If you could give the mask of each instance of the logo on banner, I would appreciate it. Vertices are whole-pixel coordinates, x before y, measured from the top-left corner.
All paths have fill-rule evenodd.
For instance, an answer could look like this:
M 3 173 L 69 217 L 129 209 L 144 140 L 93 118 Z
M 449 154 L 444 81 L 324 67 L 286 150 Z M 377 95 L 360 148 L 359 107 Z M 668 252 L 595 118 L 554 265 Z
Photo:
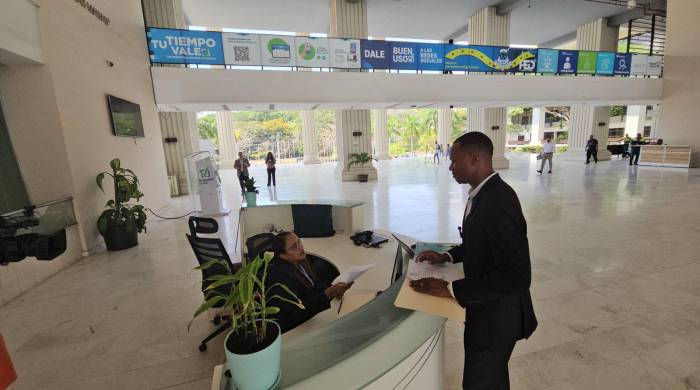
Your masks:
M 273 58 L 291 58 L 291 52 L 290 45 L 284 40 L 280 38 L 273 38 L 268 41 L 267 48 L 269 52 Z
M 221 36 L 219 33 L 200 31 L 176 30 L 151 28 L 147 32 L 150 53 L 152 62 L 173 63 L 189 63 L 218 64 L 223 63 L 223 56 Z
M 299 48 L 299 54 L 301 58 L 308 61 L 314 59 L 314 58 L 316 54 L 316 50 L 313 45 L 307 42 L 304 42 Z
M 367 69 L 389 69 L 389 61 L 388 54 L 390 50 L 389 44 L 385 41 L 363 40 L 361 42 L 362 68 Z
M 614 74 L 619 75 L 630 75 L 631 59 L 631 54 L 627 54 L 617 53 L 615 56 L 615 63 Z

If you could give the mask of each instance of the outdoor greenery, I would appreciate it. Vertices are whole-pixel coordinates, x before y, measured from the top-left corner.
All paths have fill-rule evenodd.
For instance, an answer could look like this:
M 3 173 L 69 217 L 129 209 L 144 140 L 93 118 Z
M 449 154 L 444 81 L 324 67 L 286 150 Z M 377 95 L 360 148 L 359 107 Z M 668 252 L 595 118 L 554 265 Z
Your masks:
M 611 117 L 615 116 L 619 116 L 626 115 L 626 106 L 611 106 L 610 109 L 610 115 Z
M 416 152 L 430 152 L 437 138 L 437 109 L 403 109 L 401 110 L 389 110 L 387 128 L 392 142 L 390 145 L 390 155 L 397 156 L 405 155 Z M 452 109 L 452 130 L 450 138 L 455 139 L 465 131 L 467 114 L 466 109 L 458 108 Z
M 197 118 L 197 127 L 199 132 L 200 138 L 205 139 L 210 139 L 215 146 L 219 146 L 215 114 L 211 113 L 210 114 L 202 115 Z
M 360 167 L 364 167 L 367 163 L 371 162 L 371 159 L 368 154 L 363 152 L 364 153 L 353 153 L 348 156 L 349 157 L 348 168 L 352 167 L 354 165 L 359 165 Z
M 212 276 L 208 280 L 212 282 L 206 289 L 206 299 L 195 312 L 193 319 L 215 306 L 220 305 L 223 314 L 230 316 L 232 332 L 251 347 L 263 343 L 268 335 L 267 325 L 273 322 L 269 316 L 279 313 L 279 308 L 271 305 L 272 301 L 277 300 L 288 302 L 304 310 L 303 304 L 287 286 L 277 283 L 266 287 L 267 269 L 273 258 L 269 252 L 263 256 L 248 262 L 234 273 L 226 261 L 214 259 L 196 268 L 197 269 L 206 269 L 216 265 L 223 267 L 227 270 L 227 274 Z M 278 289 L 284 292 L 287 298 L 272 292 Z M 228 293 L 222 293 L 220 287 L 229 286 Z
M 97 224 L 98 231 L 104 236 L 111 227 L 125 226 L 129 227 L 132 226 L 136 228 L 139 233 L 146 230 L 145 224 L 146 220 L 146 216 L 143 205 L 127 203 L 134 198 L 137 202 L 143 195 L 139 188 L 139 182 L 138 178 L 133 171 L 122 167 L 119 159 L 112 159 L 110 163 L 111 172 L 102 172 L 97 175 L 96 180 L 96 184 L 104 194 L 103 181 L 106 175 L 111 177 L 113 181 L 114 199 L 110 199 L 105 205 L 106 209 L 102 213 L 98 219 Z

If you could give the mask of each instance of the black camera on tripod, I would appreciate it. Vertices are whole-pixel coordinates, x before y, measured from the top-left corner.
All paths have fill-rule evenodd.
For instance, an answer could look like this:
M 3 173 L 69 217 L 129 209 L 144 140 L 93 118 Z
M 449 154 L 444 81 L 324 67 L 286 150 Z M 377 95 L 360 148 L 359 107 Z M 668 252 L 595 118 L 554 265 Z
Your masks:
M 0 265 L 7 265 L 11 262 L 18 262 L 29 256 L 41 260 L 52 260 L 65 252 L 67 246 L 65 229 L 61 229 L 51 232 L 46 232 L 39 229 L 40 218 L 34 215 L 34 205 L 25 208 L 20 214 L 0 216 Z

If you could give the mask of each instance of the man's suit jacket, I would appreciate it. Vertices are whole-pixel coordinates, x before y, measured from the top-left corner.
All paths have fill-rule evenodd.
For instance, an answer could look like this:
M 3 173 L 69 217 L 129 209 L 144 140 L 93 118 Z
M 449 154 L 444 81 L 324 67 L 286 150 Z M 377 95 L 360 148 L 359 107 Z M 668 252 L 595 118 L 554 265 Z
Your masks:
M 330 301 L 325 294 L 325 290 L 331 284 L 321 275 L 316 275 L 312 270 L 310 277 L 315 281 L 313 286 L 306 280 L 304 275 L 293 265 L 281 259 L 273 259 L 268 267 L 268 273 L 265 286 L 272 286 L 277 283 L 281 283 L 290 289 L 302 302 L 305 308 L 301 309 L 293 304 L 277 299 L 270 301 L 269 305 L 281 309 L 273 318 L 279 325 L 283 333 L 293 329 L 323 311 L 330 308 Z M 289 299 L 293 298 L 284 290 L 278 286 L 272 288 L 267 297 L 278 295 Z
M 465 344 L 484 347 L 490 345 L 495 341 L 513 342 L 520 339 L 529 337 L 537 327 L 537 323 L 529 290 L 531 279 L 531 268 L 526 224 L 517 195 L 512 188 L 496 174 L 488 180 L 473 199 L 471 209 L 462 226 L 462 244 L 450 250 L 450 254 L 455 262 L 462 262 L 466 279 L 454 281 L 452 286 L 455 297 L 461 306 L 466 308 Z

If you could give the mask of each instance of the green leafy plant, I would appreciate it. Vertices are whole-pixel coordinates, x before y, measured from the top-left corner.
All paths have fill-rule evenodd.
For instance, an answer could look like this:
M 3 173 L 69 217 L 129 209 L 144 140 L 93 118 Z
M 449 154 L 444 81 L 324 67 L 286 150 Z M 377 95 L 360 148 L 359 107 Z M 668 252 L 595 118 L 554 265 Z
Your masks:
M 364 153 L 353 153 L 348 156 L 350 159 L 348 164 L 348 168 L 352 167 L 354 165 L 358 165 L 362 167 L 371 161 L 371 159 L 367 153 L 363 152 Z
M 252 177 L 244 177 L 243 182 L 245 190 L 245 192 L 250 192 L 259 193 L 258 190 L 257 186 L 255 184 L 255 179 Z
M 264 255 L 248 262 L 234 273 L 226 261 L 215 259 L 195 268 L 201 270 L 217 265 L 227 269 L 227 274 L 213 276 L 207 279 L 212 282 L 205 290 L 206 299 L 195 312 L 193 319 L 215 306 L 219 306 L 225 315 L 231 316 L 232 332 L 250 349 L 264 342 L 267 335 L 267 325 L 273 322 L 269 317 L 280 312 L 279 308 L 270 304 L 275 300 L 288 302 L 304 310 L 304 305 L 288 287 L 280 283 L 266 286 L 268 267 L 273 258 L 269 252 Z M 278 288 L 288 294 L 288 298 L 272 292 Z M 188 330 L 193 322 L 189 321 Z M 229 292 L 222 294 L 221 290 Z
M 102 213 L 98 219 L 97 224 L 98 231 L 104 236 L 111 227 L 128 226 L 134 226 L 139 233 L 147 231 L 145 226 L 146 218 L 143 205 L 127 203 L 132 199 L 139 200 L 143 195 L 139 188 L 139 182 L 138 178 L 133 171 L 122 167 L 119 159 L 114 159 L 110 161 L 111 172 L 102 172 L 97 175 L 96 180 L 97 185 L 104 194 L 103 181 L 106 175 L 113 179 L 114 199 L 110 199 L 105 205 L 106 209 Z

